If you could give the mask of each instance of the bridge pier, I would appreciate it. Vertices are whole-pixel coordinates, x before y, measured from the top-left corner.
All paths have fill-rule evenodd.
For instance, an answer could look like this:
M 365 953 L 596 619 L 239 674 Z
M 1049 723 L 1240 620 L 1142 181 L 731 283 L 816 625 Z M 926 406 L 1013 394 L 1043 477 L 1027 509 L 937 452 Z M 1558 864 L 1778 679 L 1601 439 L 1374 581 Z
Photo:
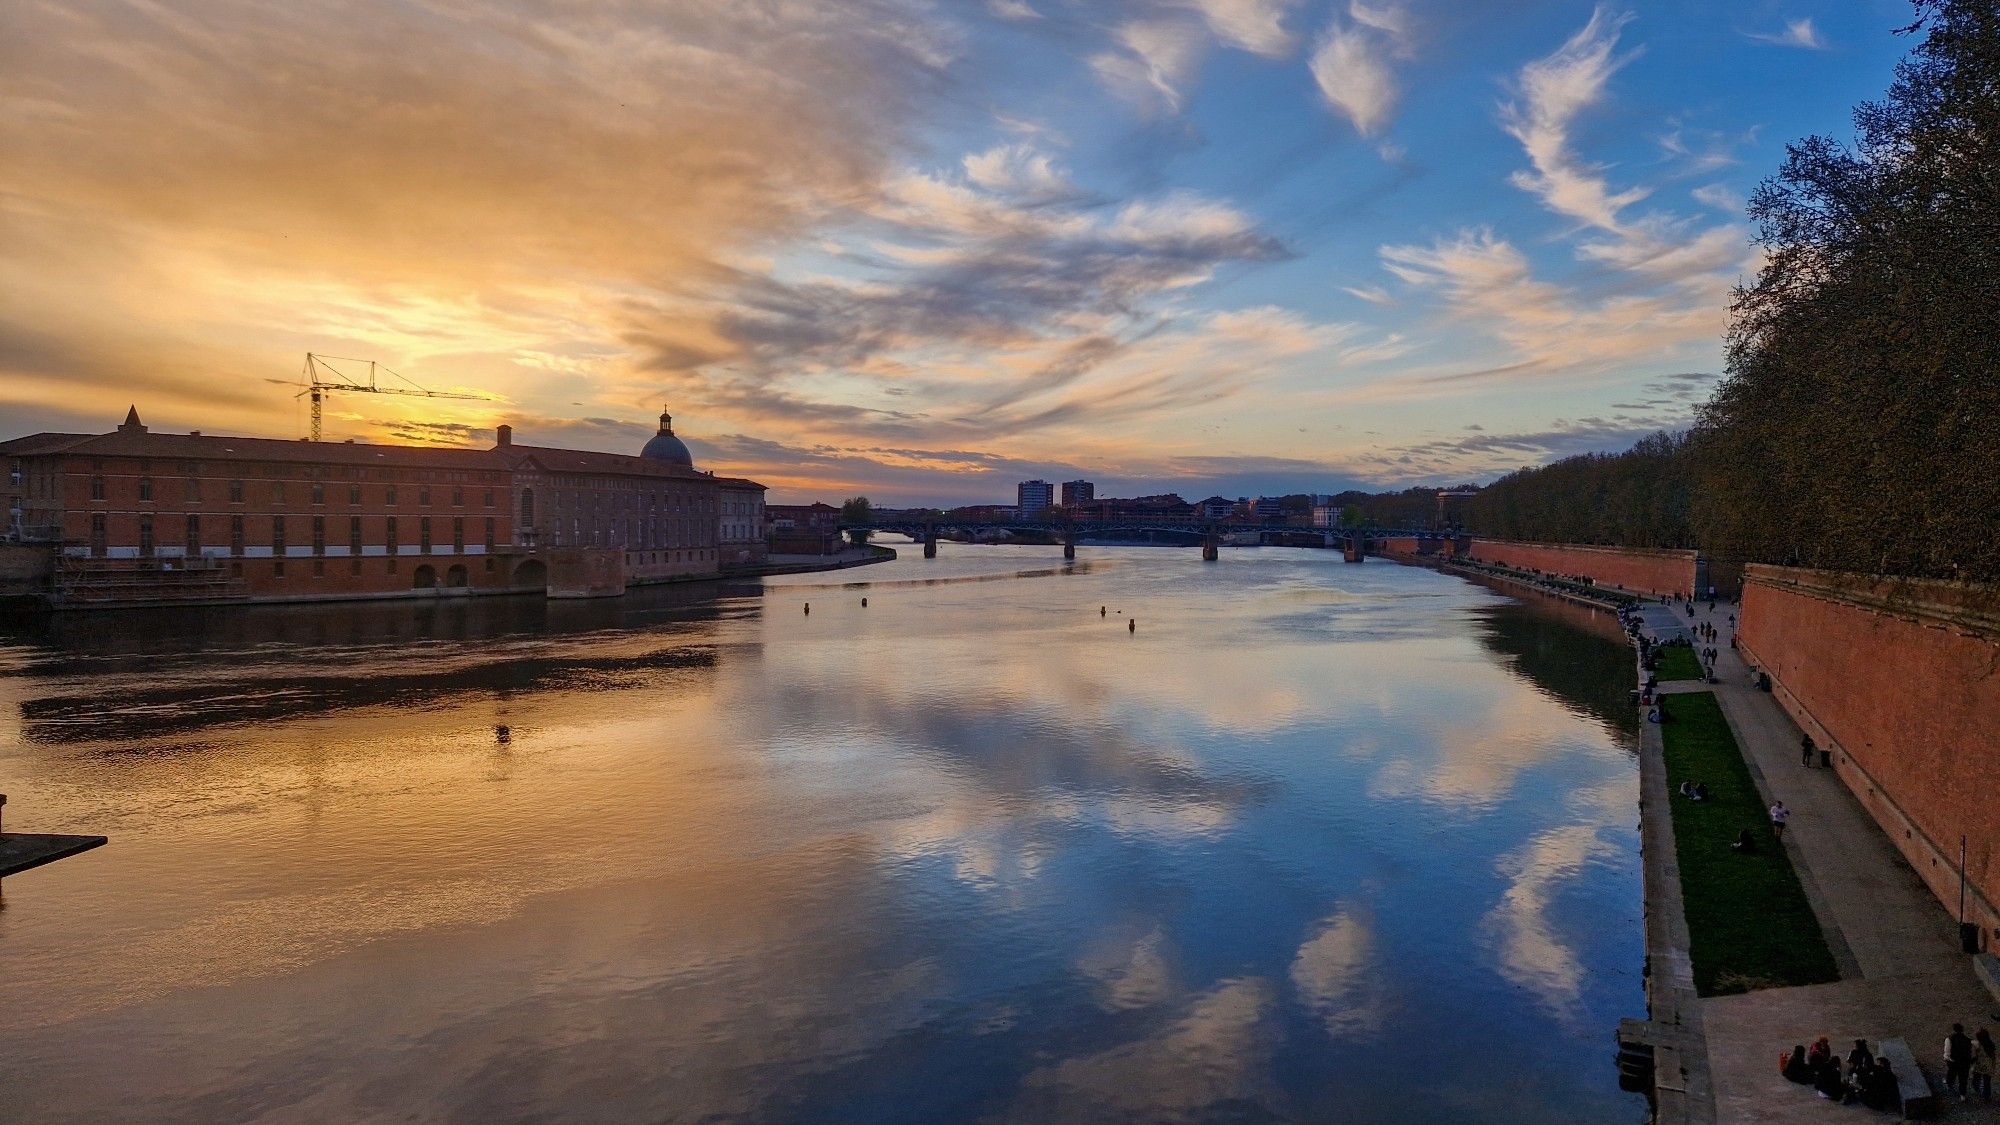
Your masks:
M 1219 561 L 1219 538 L 1213 528 L 1209 528 L 1204 535 L 1201 546 L 1201 559 L 1206 562 L 1214 562 Z
M 938 553 L 937 544 L 937 530 L 935 524 L 927 524 L 923 536 L 923 557 L 927 559 L 935 559 Z

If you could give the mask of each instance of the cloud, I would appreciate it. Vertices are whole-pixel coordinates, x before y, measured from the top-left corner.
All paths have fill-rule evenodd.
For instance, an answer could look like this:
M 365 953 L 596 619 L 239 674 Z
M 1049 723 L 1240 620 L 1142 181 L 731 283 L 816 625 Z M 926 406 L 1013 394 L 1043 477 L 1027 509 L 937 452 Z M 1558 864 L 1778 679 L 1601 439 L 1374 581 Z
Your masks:
M 1089 60 L 1092 67 L 1112 92 L 1146 114 L 1169 114 L 1178 112 L 1182 103 L 1181 87 L 1198 68 L 1205 39 L 1200 29 L 1189 22 L 1174 20 L 1131 21 L 1117 28 L 1118 49 L 1097 54 Z
M 1342 291 L 1371 304 L 1386 306 L 1395 304 L 1395 298 L 1385 289 L 1379 286 L 1366 286 L 1356 287 L 1342 286 Z
M 1215 35 L 1226 44 L 1267 57 L 1281 57 L 1290 53 L 1295 46 L 1293 36 L 1283 25 L 1283 19 L 1293 0 L 1192 0 L 1194 7 L 1200 12 Z
M 1386 1006 L 1379 983 L 1381 974 L 1375 963 L 1373 925 L 1365 913 L 1344 904 L 1319 924 L 1318 932 L 1297 950 L 1289 975 L 1304 1004 L 1336 1041 L 1366 1038 L 1382 1029 Z
M 1829 45 L 1815 27 L 1812 19 L 1808 17 L 1788 20 L 1784 31 L 1779 33 L 1743 32 L 1745 36 L 1752 40 L 1778 46 L 1816 50 L 1824 49 Z
M 1630 18 L 1598 7 L 1586 25 L 1553 53 L 1526 65 L 1517 79 L 1518 97 L 1502 107 L 1503 125 L 1524 147 L 1534 170 L 1514 173 L 1513 184 L 1540 197 L 1551 210 L 1587 225 L 1609 231 L 1619 230 L 1618 212 L 1649 194 L 1643 187 L 1613 193 L 1598 168 L 1579 161 L 1570 150 L 1571 132 L 1578 116 L 1601 101 L 1608 80 L 1635 55 L 1613 56 L 1619 33 Z
M 1349 119 L 1362 136 L 1376 136 L 1387 126 L 1399 97 L 1390 58 L 1407 55 L 1409 31 L 1406 15 L 1393 5 L 1376 8 L 1354 0 L 1349 9 L 1353 24 L 1344 24 L 1337 15 L 1323 34 L 1308 64 L 1325 102 Z

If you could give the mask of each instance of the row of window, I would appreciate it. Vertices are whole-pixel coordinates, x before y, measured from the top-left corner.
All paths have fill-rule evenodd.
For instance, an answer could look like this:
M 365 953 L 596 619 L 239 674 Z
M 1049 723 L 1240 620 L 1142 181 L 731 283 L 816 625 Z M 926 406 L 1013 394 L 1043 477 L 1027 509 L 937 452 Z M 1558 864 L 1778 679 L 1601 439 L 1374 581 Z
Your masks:
M 204 544 L 202 520 L 199 514 L 187 514 L 185 518 L 183 542 L 187 555 L 199 555 Z M 90 547 L 92 555 L 102 556 L 108 553 L 108 519 L 103 513 L 91 516 Z M 149 514 L 139 516 L 138 552 L 142 558 L 156 554 L 155 518 Z M 229 517 L 229 551 L 232 556 L 243 556 L 246 551 L 246 518 L 239 515 Z M 285 556 L 288 546 L 286 518 L 274 515 L 271 519 L 270 544 L 274 558 Z M 327 517 L 311 516 L 312 555 L 324 555 L 327 542 Z M 433 517 L 424 516 L 417 521 L 419 554 L 433 553 Z M 363 550 L 362 518 L 353 516 L 347 525 L 349 554 L 359 557 Z M 401 543 L 397 517 L 387 517 L 384 530 L 384 549 L 391 555 L 398 553 Z M 465 546 L 465 518 L 451 518 L 452 552 L 463 553 Z M 496 548 L 497 521 L 489 516 L 484 521 L 484 545 L 487 552 Z
M 462 586 L 466 584 L 462 567 L 454 567 L 452 573 L 447 576 L 444 584 Z M 314 577 L 324 577 L 327 573 L 325 558 L 313 558 L 310 571 Z M 277 578 L 287 578 L 285 559 L 273 559 L 272 575 Z M 361 575 L 363 571 L 363 559 L 353 557 L 350 561 L 349 571 L 350 575 Z M 398 560 L 392 557 L 387 560 L 384 574 L 398 574 Z M 490 557 L 485 560 L 484 570 L 490 573 L 497 571 L 497 560 Z M 242 563 L 231 563 L 231 574 L 236 577 L 242 577 Z M 437 579 L 433 571 L 429 582 L 420 582 L 420 588 L 437 585 Z
M 239 463 L 231 466 L 252 476 L 267 478 L 372 480 L 387 481 L 489 483 L 501 480 L 501 473 L 490 471 L 437 470 L 407 470 L 350 466 L 292 466 L 277 464 Z M 175 470 L 184 475 L 201 475 L 208 467 L 201 461 L 178 461 Z M 151 458 L 137 460 L 137 472 L 150 473 L 154 466 Z M 106 471 L 106 458 L 91 458 L 92 472 Z
M 191 477 L 183 481 L 183 500 L 188 503 L 201 503 L 204 497 L 203 478 Z M 233 479 L 226 482 L 229 503 L 245 503 L 246 483 L 243 479 Z M 156 492 L 154 478 L 142 476 L 138 483 L 139 501 L 155 502 Z M 287 502 L 286 481 L 271 481 L 269 485 L 269 502 L 279 504 Z M 90 497 L 93 502 L 107 499 L 105 477 L 93 476 L 90 481 Z M 310 503 L 326 504 L 326 485 L 314 480 L 308 488 Z M 350 505 L 360 505 L 364 499 L 363 485 L 351 484 L 346 487 L 346 502 Z M 383 503 L 393 506 L 399 503 L 398 486 L 391 484 L 383 488 Z M 432 489 L 428 484 L 417 488 L 417 504 L 428 507 L 432 501 Z M 450 489 L 451 506 L 464 507 L 466 490 L 460 485 Z M 490 508 L 496 505 L 495 489 L 487 488 L 482 491 L 482 506 Z

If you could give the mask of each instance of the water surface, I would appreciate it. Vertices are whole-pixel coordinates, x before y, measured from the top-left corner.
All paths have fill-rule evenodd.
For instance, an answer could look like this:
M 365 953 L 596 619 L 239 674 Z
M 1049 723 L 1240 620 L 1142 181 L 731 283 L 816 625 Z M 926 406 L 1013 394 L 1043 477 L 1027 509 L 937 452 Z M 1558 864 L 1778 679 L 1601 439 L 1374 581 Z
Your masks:
M 1205 566 L 1193 550 L 1086 547 L 1073 567 L 1052 547 L 945 546 L 944 557 L 748 585 L 657 588 L 611 602 L 551 603 L 533 599 L 79 615 L 0 636 L 0 779 L 11 828 L 108 833 L 109 847 L 8 881 L 0 925 L 0 1120 L 883 1121 L 1644 1120 L 1644 1102 L 1616 1090 L 1610 1030 L 1643 1009 L 1628 656 L 1608 618 L 1555 603 L 1529 605 L 1441 573 L 1305 550 L 1234 550 Z

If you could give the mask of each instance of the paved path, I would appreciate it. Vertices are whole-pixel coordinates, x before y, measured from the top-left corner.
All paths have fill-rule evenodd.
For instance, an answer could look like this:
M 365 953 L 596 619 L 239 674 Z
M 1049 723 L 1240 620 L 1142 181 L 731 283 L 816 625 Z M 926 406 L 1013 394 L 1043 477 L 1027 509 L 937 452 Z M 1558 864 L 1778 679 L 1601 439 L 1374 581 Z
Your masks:
M 1976 980 L 1970 959 L 1958 949 L 1955 923 L 1832 770 L 1800 765 L 1800 732 L 1770 694 L 1755 689 L 1750 671 L 1729 645 L 1733 606 L 1721 602 L 1712 614 L 1702 604 L 1695 619 L 1718 629 L 1717 685 L 1679 684 L 1681 690 L 1713 689 L 1766 800 L 1780 799 L 1794 812 L 1784 841 L 1843 973 L 1838 983 L 1711 998 L 1699 1002 L 1719 1122 L 1821 1122 L 1867 1111 L 1833 1107 L 1777 1074 L 1777 1056 L 1791 1046 L 1827 1034 L 1842 1054 L 1853 1038 L 1903 1037 L 1942 1094 L 1941 1042 L 1954 1021 L 2000 1033 L 2000 1002 Z M 1988 1106 L 1946 1098 L 1944 1120 L 2000 1122 L 2000 1101 Z

